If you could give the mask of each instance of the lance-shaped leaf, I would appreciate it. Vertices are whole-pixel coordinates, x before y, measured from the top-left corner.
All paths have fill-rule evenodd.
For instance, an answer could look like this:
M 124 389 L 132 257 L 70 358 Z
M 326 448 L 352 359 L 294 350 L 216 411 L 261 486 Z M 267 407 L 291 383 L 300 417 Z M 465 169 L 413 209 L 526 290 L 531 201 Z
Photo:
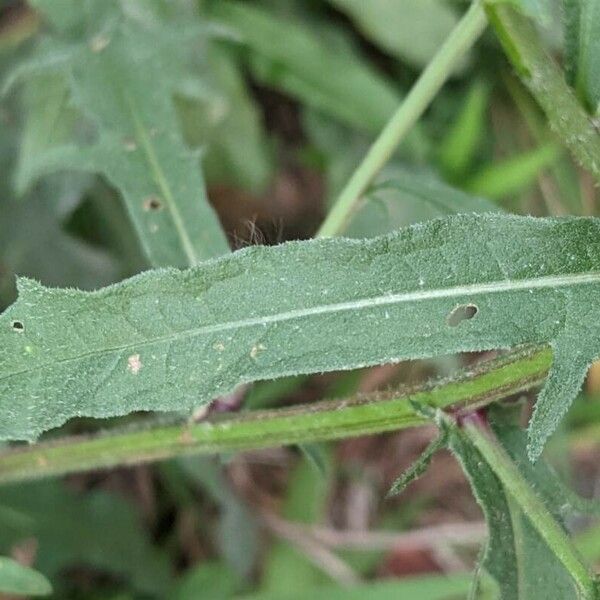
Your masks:
M 505 489 L 483 457 L 460 430 L 455 429 L 449 434 L 450 448 L 459 460 L 468 478 L 476 498 L 481 506 L 488 526 L 489 538 L 482 554 L 481 567 L 494 577 L 500 589 L 500 597 L 504 600 L 544 600 L 548 598 L 560 598 L 566 600 L 574 600 L 579 597 L 572 578 L 569 573 L 550 549 L 513 498 Z M 538 462 L 538 473 L 530 469 L 528 474 L 533 477 L 531 481 L 535 485 L 543 480 L 541 476 L 545 475 L 546 467 Z M 515 431 L 506 430 L 514 438 Z M 498 431 L 500 437 L 504 431 Z
M 95 132 L 92 141 L 84 130 L 84 139 L 66 143 L 63 135 L 45 147 L 34 147 L 35 152 L 22 156 L 18 183 L 22 189 L 34 178 L 58 170 L 83 170 L 105 175 L 120 191 L 147 255 L 155 266 L 191 266 L 204 259 L 229 252 L 227 241 L 214 212 L 208 203 L 197 156 L 187 148 L 182 138 L 172 99 L 176 86 L 186 77 L 182 70 L 188 58 L 185 54 L 198 43 L 202 30 L 197 23 L 163 23 L 133 11 L 122 13 L 116 3 L 91 2 L 101 17 L 94 12 L 89 24 L 82 26 L 83 40 L 74 41 L 64 32 L 44 41 L 30 61 L 21 66 L 16 75 L 26 76 L 50 66 L 68 80 L 71 103 L 92 122 Z M 51 18 L 58 7 L 56 3 L 42 2 L 42 9 Z M 64 111 L 72 111 L 67 100 L 62 106 Z M 45 56 L 55 57 L 51 62 Z
M 287 243 L 277 247 L 251 247 L 185 271 L 160 270 L 143 274 L 96 292 L 48 289 L 30 280 L 19 280 L 20 297 L 0 318 L 0 439 L 30 439 L 76 415 L 104 417 L 140 410 L 190 410 L 246 382 L 304 373 L 339 370 L 459 352 L 506 348 L 526 343 L 548 343 L 554 348 L 554 363 L 532 419 L 530 455 L 536 458 L 582 384 L 589 363 L 600 355 L 600 331 L 595 314 L 600 283 L 600 221 L 590 218 L 541 219 L 491 214 L 454 216 L 408 227 L 393 234 L 369 240 L 329 239 Z
M 44 596 L 49 595 L 52 591 L 52 587 L 50 583 L 42 574 L 11 559 L 6 557 L 0 557 L 0 592 L 22 596 Z

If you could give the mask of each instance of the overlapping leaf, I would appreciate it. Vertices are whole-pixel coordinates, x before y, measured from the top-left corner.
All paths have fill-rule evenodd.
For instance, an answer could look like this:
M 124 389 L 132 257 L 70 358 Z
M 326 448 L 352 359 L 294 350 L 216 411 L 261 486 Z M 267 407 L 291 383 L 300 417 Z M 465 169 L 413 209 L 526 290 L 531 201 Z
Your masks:
M 276 247 L 252 247 L 186 271 L 164 270 L 149 272 L 96 292 L 48 289 L 30 280 L 19 280 L 20 297 L 0 318 L 0 438 L 28 440 L 76 415 L 104 417 L 140 410 L 190 410 L 245 382 L 296 374 L 344 369 L 459 352 L 512 347 L 523 343 L 552 344 L 554 363 L 532 419 L 530 455 L 536 457 L 581 386 L 589 363 L 600 355 L 600 332 L 593 318 L 600 282 L 600 221 L 588 218 L 539 219 L 491 214 L 449 217 L 406 228 L 395 234 L 365 241 L 334 239 L 289 243 Z
M 37 540 L 36 565 L 45 575 L 58 580 L 60 573 L 67 569 L 82 565 L 93 566 L 104 572 L 128 579 L 136 590 L 159 597 L 164 597 L 170 585 L 170 570 L 167 556 L 152 544 L 142 527 L 137 514 L 130 504 L 115 494 L 99 491 L 77 494 L 60 483 L 61 482 L 36 482 L 25 485 L 3 487 L 0 491 L 0 551 L 7 552 L 23 541 L 33 539 Z
M 182 70 L 190 58 L 186 55 L 199 42 L 202 30 L 197 23 L 178 20 L 171 24 L 154 20 L 145 11 L 149 5 L 123 11 L 116 2 L 88 2 L 86 11 L 79 13 L 82 21 L 64 30 L 60 30 L 62 4 L 39 1 L 37 3 L 53 23 L 59 23 L 59 33 L 41 43 L 36 54 L 18 70 L 21 75 L 52 69 L 68 82 L 69 97 L 64 102 L 73 102 L 81 114 L 88 116 L 95 128 L 94 136 L 67 142 L 61 135 L 45 148 L 40 142 L 40 127 L 32 130 L 37 134 L 32 152 L 23 158 L 19 178 L 22 187 L 33 178 L 52 171 L 68 169 L 102 173 L 120 190 L 147 255 L 155 266 L 189 266 L 209 257 L 226 253 L 228 248 L 224 234 L 207 200 L 197 157 L 188 149 L 183 141 L 172 99 L 175 89 L 185 77 Z M 52 133 L 56 133 L 53 123 L 46 122 Z
M 31 568 L 24 566 L 13 560 L 5 557 L 0 557 L 0 592 L 4 594 L 11 594 L 21 596 L 44 596 L 49 595 L 52 591 L 52 587 L 48 581 L 43 575 Z

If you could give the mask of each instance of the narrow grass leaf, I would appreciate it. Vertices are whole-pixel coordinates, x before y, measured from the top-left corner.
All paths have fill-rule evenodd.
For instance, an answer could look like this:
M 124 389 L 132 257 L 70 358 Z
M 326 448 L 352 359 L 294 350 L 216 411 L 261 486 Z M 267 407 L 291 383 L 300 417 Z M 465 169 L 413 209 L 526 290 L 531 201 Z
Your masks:
M 468 170 L 474 158 L 479 145 L 483 140 L 486 129 L 486 114 L 490 92 L 489 87 L 484 81 L 477 81 L 468 91 L 461 105 L 461 109 L 441 142 L 439 152 L 439 160 L 444 173 L 454 181 L 461 179 Z
M 555 143 L 549 143 L 508 158 L 502 161 L 495 162 L 484 167 L 467 182 L 466 187 L 470 192 L 494 199 L 502 198 L 508 195 L 518 193 L 534 183 L 542 170 L 554 164 L 560 156 L 560 146 Z
M 30 439 L 76 415 L 107 417 L 142 410 L 190 410 L 246 382 L 299 374 L 338 370 L 460 352 L 507 348 L 525 344 L 551 344 L 555 360 L 531 421 L 530 456 L 537 457 L 580 388 L 589 364 L 600 355 L 600 332 L 592 317 L 600 284 L 600 221 L 592 218 L 537 218 L 491 214 L 459 215 L 415 225 L 373 240 L 328 239 L 286 243 L 276 247 L 251 247 L 188 270 L 154 270 L 96 292 L 48 289 L 28 279 L 18 280 L 19 298 L 0 318 L 0 439 Z

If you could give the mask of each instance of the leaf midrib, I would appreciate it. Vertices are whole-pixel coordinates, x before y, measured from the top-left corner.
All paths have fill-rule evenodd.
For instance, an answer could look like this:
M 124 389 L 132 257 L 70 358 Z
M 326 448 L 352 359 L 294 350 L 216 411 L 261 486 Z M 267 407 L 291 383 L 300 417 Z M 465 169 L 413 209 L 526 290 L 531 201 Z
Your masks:
M 138 139 L 144 151 L 145 156 L 153 174 L 155 182 L 161 191 L 164 200 L 172 217 L 174 225 L 178 234 L 182 247 L 187 259 L 189 266 L 196 266 L 199 262 L 196 250 L 191 240 L 167 179 L 161 167 L 148 134 L 136 111 L 136 106 L 133 100 L 129 94 L 125 93 L 125 97 L 136 131 Z
M 46 368 L 50 366 L 64 364 L 103 354 L 135 350 L 163 342 L 171 342 L 206 334 L 284 322 L 299 318 L 384 306 L 435 299 L 515 291 L 541 289 L 551 289 L 589 284 L 600 283 L 600 272 L 587 272 L 583 273 L 554 276 L 544 276 L 532 279 L 495 281 L 482 284 L 474 284 L 444 288 L 437 288 L 382 295 L 343 302 L 319 305 L 314 307 L 295 309 L 271 315 L 266 315 L 199 327 L 162 336 L 158 336 L 142 341 L 92 351 L 78 355 L 38 365 L 0 377 L 0 381 Z

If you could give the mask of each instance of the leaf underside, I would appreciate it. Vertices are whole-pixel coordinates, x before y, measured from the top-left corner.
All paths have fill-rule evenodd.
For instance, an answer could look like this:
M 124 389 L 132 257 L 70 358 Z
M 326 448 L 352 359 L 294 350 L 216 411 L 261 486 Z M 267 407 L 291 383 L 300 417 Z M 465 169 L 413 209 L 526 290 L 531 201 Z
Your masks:
M 588 365 L 600 355 L 600 330 L 594 315 L 600 284 L 600 221 L 592 218 L 535 218 L 490 214 L 454 216 L 408 227 L 393 234 L 369 240 L 328 239 L 286 243 L 276 247 L 251 247 L 187 270 L 154 270 L 96 292 L 48 289 L 29 279 L 18 280 L 19 298 L 0 318 L 0 439 L 31 439 L 75 416 L 109 417 L 139 410 L 186 410 L 205 404 L 243 383 L 297 374 L 340 370 L 460 352 L 514 347 L 521 344 L 551 344 L 555 359 L 530 425 L 530 457 L 537 457 L 582 384 Z

